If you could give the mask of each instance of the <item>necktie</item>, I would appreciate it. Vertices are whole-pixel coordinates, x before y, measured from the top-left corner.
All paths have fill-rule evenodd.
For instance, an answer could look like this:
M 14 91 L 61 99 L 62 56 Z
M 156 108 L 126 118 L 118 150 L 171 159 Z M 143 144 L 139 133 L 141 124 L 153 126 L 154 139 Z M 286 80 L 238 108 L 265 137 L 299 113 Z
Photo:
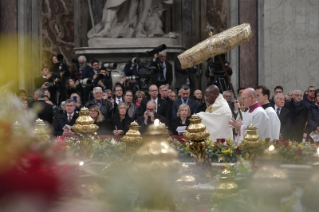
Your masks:
M 72 118 L 72 116 L 70 114 L 68 117 L 68 122 L 71 122 Z
M 280 108 L 277 108 L 276 112 L 279 117 L 280 112 Z
M 118 98 L 118 104 L 122 103 L 121 102 L 120 98 L 119 100 Z

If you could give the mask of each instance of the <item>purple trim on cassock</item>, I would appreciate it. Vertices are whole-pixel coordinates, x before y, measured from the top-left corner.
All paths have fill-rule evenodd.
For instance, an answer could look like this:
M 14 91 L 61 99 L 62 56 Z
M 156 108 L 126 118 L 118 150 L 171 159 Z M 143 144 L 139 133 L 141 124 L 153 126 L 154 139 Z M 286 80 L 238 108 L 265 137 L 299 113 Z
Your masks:
M 249 107 L 249 113 L 252 113 L 256 108 L 261 107 L 262 107 L 257 101 L 256 103 Z

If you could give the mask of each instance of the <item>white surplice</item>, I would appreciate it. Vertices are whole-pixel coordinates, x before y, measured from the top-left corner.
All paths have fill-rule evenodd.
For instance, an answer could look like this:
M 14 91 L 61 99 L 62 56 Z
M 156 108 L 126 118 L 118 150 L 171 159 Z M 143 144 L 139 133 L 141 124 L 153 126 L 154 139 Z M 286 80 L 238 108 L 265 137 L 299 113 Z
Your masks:
M 269 129 L 268 135 L 270 136 L 268 136 L 271 140 L 275 139 L 279 139 L 280 133 L 280 129 L 281 125 L 280 120 L 278 117 L 278 116 L 275 111 L 272 107 L 267 107 L 265 110 L 269 118 L 268 125 L 268 131 Z
M 257 107 L 251 112 L 247 111 L 242 113 L 243 117 L 243 121 L 242 119 L 243 124 L 240 129 L 240 134 L 239 132 L 237 137 L 236 135 L 236 139 L 235 141 L 239 144 L 240 144 L 246 134 L 247 133 L 246 128 L 251 124 L 257 127 L 257 134 L 259 135 L 260 139 L 264 139 L 269 137 L 268 125 L 269 119 L 269 118 L 265 110 L 261 107 Z M 237 120 L 240 120 L 239 116 L 237 116 Z
M 228 139 L 230 138 L 233 139 L 233 134 L 232 130 L 229 126 L 228 122 L 230 121 L 232 117 L 232 113 L 229 106 L 227 102 L 223 97 L 222 94 L 219 94 L 215 101 L 211 106 L 207 108 L 206 112 L 202 112 L 198 113 L 198 114 L 202 120 L 202 123 L 206 126 L 206 130 L 210 133 L 210 136 L 214 142 L 217 138 L 221 138 Z

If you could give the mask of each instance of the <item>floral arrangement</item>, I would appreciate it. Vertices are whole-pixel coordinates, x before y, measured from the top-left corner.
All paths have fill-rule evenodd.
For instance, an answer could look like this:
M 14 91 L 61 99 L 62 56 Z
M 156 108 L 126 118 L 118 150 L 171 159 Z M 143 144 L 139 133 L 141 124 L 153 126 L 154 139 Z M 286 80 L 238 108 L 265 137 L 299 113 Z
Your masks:
M 236 178 L 246 178 L 253 170 L 258 169 L 258 166 L 257 166 L 253 164 L 248 161 L 246 161 L 242 158 L 240 158 L 234 165 L 230 165 L 226 163 L 225 166 L 222 167 L 223 170 L 227 170 L 231 172 Z
M 183 143 L 176 139 L 173 139 L 173 142 L 169 144 L 177 151 L 178 155 L 178 157 L 181 161 L 186 162 L 193 162 L 193 160 L 190 149 L 189 148 L 188 142 L 183 142 Z
M 225 139 L 217 139 L 214 143 L 210 140 L 206 140 L 205 142 L 207 146 L 206 150 L 206 154 L 211 158 L 212 162 L 236 162 L 238 157 L 242 154 L 242 151 L 240 146 L 238 146 L 236 142 L 232 142 L 231 138 L 227 140 Z
M 126 145 L 124 142 L 120 142 L 116 140 L 113 138 L 109 138 L 102 140 L 98 138 L 98 139 L 93 140 L 92 146 L 93 148 L 91 157 L 93 161 L 103 162 L 107 162 L 109 163 L 114 161 L 125 153 L 126 149 Z M 71 151 L 71 153 L 77 155 L 77 154 L 79 147 L 80 142 L 78 138 L 72 137 L 66 137 L 65 140 L 66 144 L 65 148 L 67 151 Z

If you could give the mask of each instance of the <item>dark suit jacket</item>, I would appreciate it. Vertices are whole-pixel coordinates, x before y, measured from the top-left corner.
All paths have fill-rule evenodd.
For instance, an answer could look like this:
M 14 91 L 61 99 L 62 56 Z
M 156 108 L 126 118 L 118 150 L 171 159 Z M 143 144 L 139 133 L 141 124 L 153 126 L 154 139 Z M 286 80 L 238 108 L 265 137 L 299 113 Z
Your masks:
M 290 131 L 290 127 L 291 121 L 290 122 L 291 117 L 290 110 L 284 107 L 283 106 L 280 112 L 279 117 L 281 123 L 281 127 L 280 132 L 284 139 L 284 140 L 288 140 L 289 138 Z
M 167 84 L 171 85 L 173 77 L 173 75 L 172 64 L 167 61 L 165 61 L 166 67 L 166 73 L 165 80 L 166 81 L 158 83 L 158 78 L 160 74 L 163 74 L 163 69 L 160 64 L 160 61 L 157 59 L 155 62 L 153 61 L 150 66 L 153 66 L 157 68 L 152 75 L 151 82 L 151 84 L 157 84 L 158 86 L 163 84 Z
M 303 137 L 303 133 L 306 132 L 305 129 L 305 125 L 307 121 L 308 114 L 308 110 L 306 106 L 301 100 L 301 104 L 299 110 L 297 110 L 293 103 L 294 100 L 292 99 L 289 105 L 291 117 L 290 115 L 290 123 L 291 121 L 290 129 L 289 138 L 292 139 L 296 140 L 297 142 L 301 142 Z
M 93 79 L 94 74 L 95 74 L 92 67 L 86 64 L 83 68 L 82 71 L 82 79 L 88 78 Z M 81 73 L 80 72 L 79 70 L 75 70 L 77 71 L 73 72 L 72 76 L 75 77 L 75 74 Z
M 190 123 L 189 119 L 187 118 L 186 122 L 184 123 L 186 124 L 182 124 L 181 118 L 179 117 L 176 118 L 171 121 L 171 126 L 172 126 L 171 128 L 172 132 L 174 135 L 178 135 L 178 132 L 176 131 L 177 127 L 182 126 L 186 126 L 188 127 Z
M 203 103 L 201 103 L 198 107 L 197 112 L 205 112 L 207 108 L 207 106 L 205 102 Z
M 319 106 L 316 104 L 312 105 L 309 105 L 308 116 L 308 123 L 310 131 L 311 132 L 317 129 L 316 128 L 318 125 L 319 127 Z
M 147 126 L 144 122 L 144 116 L 140 116 L 137 120 L 137 124 L 138 123 L 140 127 L 139 131 L 140 129 L 140 133 L 144 133 L 146 130 L 148 125 L 152 124 L 153 123 L 149 120 L 148 119 Z M 156 113 L 154 115 L 154 120 L 157 119 L 161 120 L 160 121 L 160 122 L 165 123 L 166 123 L 166 121 L 165 117 L 162 116 Z
M 74 112 L 74 114 L 70 122 L 68 122 L 68 120 L 67 113 L 65 113 L 57 115 L 57 116 L 54 121 L 54 135 L 57 136 L 62 135 L 63 133 L 63 128 L 66 124 L 72 126 L 74 125 L 76 120 L 79 116 L 77 112 Z
M 37 114 L 38 116 L 38 118 L 42 119 L 42 120 L 47 122 L 51 124 L 53 123 L 54 112 L 53 111 L 53 107 L 52 105 L 47 103 L 43 100 L 38 100 L 32 104 L 32 107 L 35 107 L 40 109 Z
M 183 100 L 179 99 L 177 100 L 173 103 L 172 114 L 172 119 L 176 118 L 177 116 L 177 112 L 179 107 L 182 103 L 182 101 Z M 197 113 L 198 105 L 196 101 L 192 99 L 189 98 L 188 103 L 187 103 L 191 110 L 191 115 L 195 113 Z
M 168 110 L 169 106 L 166 100 L 164 100 L 159 97 L 158 96 L 157 113 L 157 114 L 162 116 L 165 117 L 166 121 L 168 121 L 170 116 L 169 112 L 171 112 Z M 145 111 L 146 111 L 146 106 L 147 102 L 151 100 L 150 97 L 144 97 L 141 102 L 141 106 L 137 109 L 139 110 L 138 114 L 139 116 L 143 116 Z M 165 122 L 165 124 L 169 124 L 167 123 Z

